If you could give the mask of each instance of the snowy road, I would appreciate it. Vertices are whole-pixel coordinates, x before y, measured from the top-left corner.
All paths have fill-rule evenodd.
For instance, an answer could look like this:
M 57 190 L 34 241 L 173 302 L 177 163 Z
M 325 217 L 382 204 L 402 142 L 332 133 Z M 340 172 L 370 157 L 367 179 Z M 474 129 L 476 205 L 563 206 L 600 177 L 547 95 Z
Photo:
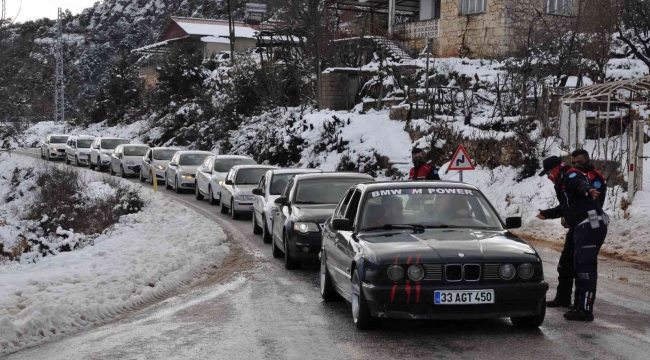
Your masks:
M 509 358 L 546 358 L 647 359 L 650 347 L 650 273 L 634 269 L 630 264 L 609 260 L 601 260 L 596 322 L 590 323 L 570 323 L 563 320 L 561 311 L 549 308 L 545 324 L 538 330 L 524 331 L 513 328 L 507 320 L 413 322 L 386 322 L 383 329 L 369 332 L 357 332 L 353 327 L 347 302 L 323 303 L 319 297 L 317 269 L 314 267 L 288 272 L 280 261 L 272 258 L 269 244 L 263 244 L 260 237 L 253 234 L 250 220 L 235 221 L 218 213 L 218 208 L 195 200 L 192 194 L 178 194 L 162 189 L 163 193 L 205 215 L 207 221 L 216 221 L 241 248 L 232 252 L 230 263 L 211 279 L 187 293 L 176 296 L 126 318 L 64 339 L 21 351 L 11 355 L 6 359 L 204 359 L 368 359 L 463 358 L 498 359 Z M 555 283 L 555 266 L 559 254 L 549 249 L 539 248 L 553 295 Z M 35 156 L 30 150 L 19 153 Z

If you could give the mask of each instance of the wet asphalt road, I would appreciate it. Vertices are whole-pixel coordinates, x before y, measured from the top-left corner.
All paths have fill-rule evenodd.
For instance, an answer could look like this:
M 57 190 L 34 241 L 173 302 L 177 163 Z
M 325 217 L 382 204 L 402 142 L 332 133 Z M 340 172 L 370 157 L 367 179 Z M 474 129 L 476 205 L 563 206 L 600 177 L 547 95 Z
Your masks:
M 538 330 L 524 330 L 513 328 L 507 319 L 471 321 L 385 321 L 382 329 L 366 332 L 356 331 L 352 323 L 349 304 L 345 302 L 325 303 L 320 300 L 317 266 L 291 271 L 285 270 L 280 260 L 272 258 L 270 246 L 262 243 L 261 237 L 253 234 L 250 219 L 236 221 L 219 213 L 217 206 L 210 206 L 207 201 L 196 201 L 193 194 L 176 194 L 161 187 L 161 192 L 204 215 L 207 221 L 217 221 L 229 235 L 233 246 L 232 262 L 223 266 L 221 274 L 178 295 L 117 321 L 58 340 L 9 355 L 7 359 L 336 359 L 409 359 L 413 358 L 514 359 L 649 359 L 650 350 L 650 273 L 635 269 L 628 263 L 601 258 L 598 298 L 595 308 L 596 320 L 592 323 L 565 322 L 560 310 L 548 309 L 545 324 Z M 551 286 L 548 297 L 554 294 L 558 253 L 546 248 L 537 248 L 545 263 L 545 274 Z M 31 150 L 24 150 L 17 153 L 36 156 Z

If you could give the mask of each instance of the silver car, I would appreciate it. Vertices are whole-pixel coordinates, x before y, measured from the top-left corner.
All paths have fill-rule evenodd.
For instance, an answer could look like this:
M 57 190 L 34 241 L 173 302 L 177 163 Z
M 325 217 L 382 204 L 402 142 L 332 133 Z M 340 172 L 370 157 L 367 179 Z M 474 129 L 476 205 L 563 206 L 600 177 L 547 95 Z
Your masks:
M 150 148 L 141 160 L 141 166 L 139 178 L 141 182 L 147 181 L 151 184 L 153 184 L 152 168 L 155 172 L 155 177 L 159 183 L 163 183 L 165 176 L 165 171 L 167 168 L 170 161 L 173 157 L 181 149 L 166 147 L 153 147 L 155 148 Z
M 113 137 L 96 137 L 91 147 L 89 157 L 89 167 L 91 170 L 96 169 L 100 171 L 104 168 L 109 168 L 111 161 L 111 156 L 118 145 L 129 144 L 129 140 Z
M 73 161 L 76 166 L 88 166 L 88 162 L 91 145 L 96 137 L 83 135 L 79 135 L 77 136 L 70 136 L 67 143 L 65 151 L 66 153 L 66 164 L 71 164 Z
M 178 194 L 185 189 L 194 189 L 195 185 L 195 175 L 198 168 L 204 162 L 207 157 L 212 155 L 212 153 L 207 151 L 178 151 L 169 163 L 167 168 L 165 171 L 164 180 L 166 189 L 174 189 Z
M 220 212 L 223 214 L 230 212 L 233 219 L 238 219 L 241 213 L 245 213 L 249 214 L 253 212 L 253 207 L 255 196 L 251 193 L 257 186 L 262 176 L 270 169 L 279 169 L 275 166 L 257 165 L 239 165 L 233 167 L 228 174 L 221 190 Z
M 128 176 L 139 175 L 142 158 L 149 149 L 149 146 L 137 144 L 128 144 L 126 145 L 119 145 L 111 156 L 111 162 L 109 166 L 109 172 L 112 176 L 118 173 L 124 178 Z
M 262 235 L 263 240 L 266 244 L 271 242 L 271 227 L 275 205 L 274 202 L 280 195 L 282 191 L 288 183 L 295 175 L 309 173 L 322 173 L 321 169 L 274 169 L 266 172 L 262 177 L 256 188 L 252 190 L 252 194 L 255 195 L 253 214 L 252 218 L 253 226 L 253 233 Z
M 229 171 L 236 165 L 253 165 L 257 164 L 254 160 L 246 156 L 232 155 L 214 155 L 207 158 L 202 165 L 197 171 L 195 176 L 196 180 L 195 195 L 197 200 L 203 200 L 204 196 L 208 196 L 209 201 L 211 205 L 218 205 L 220 200 L 221 187 Z
M 65 152 L 66 144 L 68 140 L 69 136 L 68 135 L 54 134 L 50 134 L 44 139 L 40 146 L 40 152 L 41 158 L 46 158 L 47 160 L 60 159 L 65 159 L 66 157 Z

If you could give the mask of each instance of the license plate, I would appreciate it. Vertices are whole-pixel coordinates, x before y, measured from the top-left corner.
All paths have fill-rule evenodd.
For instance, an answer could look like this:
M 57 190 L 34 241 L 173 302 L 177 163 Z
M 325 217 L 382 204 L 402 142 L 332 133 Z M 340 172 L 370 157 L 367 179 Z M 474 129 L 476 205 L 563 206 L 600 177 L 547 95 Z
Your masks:
M 487 290 L 452 290 L 434 291 L 434 303 L 437 305 L 461 305 L 484 304 L 490 304 L 494 303 L 494 290 L 491 289 Z

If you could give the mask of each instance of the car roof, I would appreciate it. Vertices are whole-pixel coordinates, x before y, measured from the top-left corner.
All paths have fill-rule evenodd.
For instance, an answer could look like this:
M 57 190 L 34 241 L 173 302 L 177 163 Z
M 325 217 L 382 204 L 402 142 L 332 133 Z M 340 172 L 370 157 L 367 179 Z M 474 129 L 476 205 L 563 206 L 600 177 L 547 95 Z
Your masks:
M 324 172 L 320 173 L 301 174 L 295 176 L 296 181 L 309 179 L 332 178 L 351 178 L 349 179 L 357 178 L 361 178 L 371 180 L 375 180 L 371 175 L 363 173 L 345 172 Z
M 166 147 L 154 147 L 151 149 L 156 150 L 173 150 L 180 151 L 182 150 L 178 148 Z
M 455 181 L 444 181 L 440 180 L 422 181 L 402 180 L 404 181 L 382 181 L 360 184 L 359 187 L 368 190 L 396 189 L 397 188 L 447 188 L 451 187 L 472 190 L 480 191 L 476 186 L 461 182 Z
M 112 139 L 123 140 L 129 140 L 124 138 L 119 137 L 107 136 L 101 136 L 96 138 L 104 139 L 108 139 L 108 140 Z
M 65 134 L 56 134 L 52 133 L 54 134 L 48 134 L 51 136 L 68 136 L 68 137 L 71 135 Z
M 131 147 L 145 147 L 149 148 L 149 146 L 145 144 L 123 144 L 119 146 L 128 147 L 126 146 Z
M 318 173 L 322 173 L 324 172 L 320 169 L 313 169 L 293 168 L 285 168 L 281 169 L 277 169 L 269 170 L 274 174 L 299 174 Z
M 74 138 L 78 138 L 76 139 L 85 138 L 93 138 L 94 140 L 95 136 L 89 135 L 72 135 L 69 137 Z
M 260 169 L 258 168 L 265 169 L 279 169 L 275 166 L 265 165 L 253 164 L 249 164 L 251 165 L 239 165 L 233 166 L 232 170 L 233 169 L 242 169 L 255 168 Z
M 190 150 L 180 150 L 178 151 L 182 154 L 180 155 L 187 154 L 205 154 L 212 155 L 212 153 L 208 151 Z
M 248 159 L 253 160 L 253 159 L 247 156 L 239 155 L 212 155 L 215 157 L 215 161 L 217 159 Z

